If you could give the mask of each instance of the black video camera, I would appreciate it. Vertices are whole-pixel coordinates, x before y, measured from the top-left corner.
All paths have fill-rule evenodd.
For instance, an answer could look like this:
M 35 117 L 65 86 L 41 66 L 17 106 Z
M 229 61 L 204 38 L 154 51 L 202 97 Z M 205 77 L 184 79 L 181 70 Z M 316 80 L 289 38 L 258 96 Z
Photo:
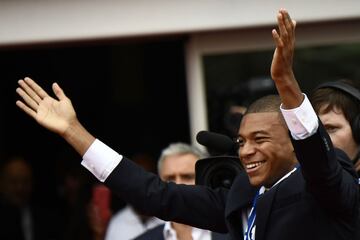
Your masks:
M 195 183 L 198 185 L 204 185 L 213 188 L 223 187 L 229 189 L 231 186 L 235 178 L 239 173 L 243 171 L 243 168 L 238 157 L 233 155 L 228 155 L 233 153 L 236 146 L 234 142 L 228 137 L 224 135 L 216 133 L 205 131 L 200 131 L 196 137 L 198 143 L 208 148 L 210 153 L 212 151 L 212 156 L 208 158 L 198 160 L 195 166 L 195 176 L 196 174 Z

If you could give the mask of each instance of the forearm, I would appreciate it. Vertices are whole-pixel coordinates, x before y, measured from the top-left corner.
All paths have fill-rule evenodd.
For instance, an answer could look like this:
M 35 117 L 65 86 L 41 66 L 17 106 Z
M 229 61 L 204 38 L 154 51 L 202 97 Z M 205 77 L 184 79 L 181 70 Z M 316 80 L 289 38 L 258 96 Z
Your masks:
M 70 124 L 66 131 L 61 136 L 79 153 L 82 157 L 91 145 L 95 140 L 95 137 L 90 134 L 82 125 L 77 119 L 71 124 Z
M 292 71 L 287 74 L 282 76 L 281 79 L 274 79 L 275 83 L 276 83 L 276 87 L 282 102 L 282 107 L 285 109 L 292 109 L 300 106 L 304 99 L 304 97 L 298 84 Z
M 110 189 L 122 199 L 144 214 L 156 216 L 164 220 L 182 223 L 200 228 L 214 230 L 212 231 L 222 232 L 226 231 L 226 227 L 224 219 L 224 211 L 227 190 L 223 189 L 217 189 L 215 190 L 201 186 L 196 186 L 162 182 L 159 177 L 151 173 L 147 172 L 142 168 L 138 166 L 128 159 L 123 158 L 120 163 L 109 176 L 106 180 L 105 183 Z

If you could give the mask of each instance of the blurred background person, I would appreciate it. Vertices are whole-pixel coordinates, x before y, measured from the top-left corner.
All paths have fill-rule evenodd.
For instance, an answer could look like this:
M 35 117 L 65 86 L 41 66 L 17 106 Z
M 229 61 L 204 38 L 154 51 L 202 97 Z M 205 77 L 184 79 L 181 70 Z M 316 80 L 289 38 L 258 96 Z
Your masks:
M 105 234 L 105 240 L 119 240 L 117 239 L 125 240 L 129 240 L 141 234 L 147 230 L 152 228 L 163 223 L 163 221 L 155 217 L 143 215 L 137 210 L 130 205 L 127 205 L 114 214 L 110 220 L 108 227 Z M 132 160 L 136 163 L 141 166 L 146 170 L 151 172 L 156 173 L 156 163 L 154 159 L 149 154 L 143 153 L 138 153 L 133 156 Z
M 208 155 L 195 147 L 184 143 L 173 143 L 163 150 L 158 162 L 158 171 L 160 178 L 164 181 L 173 182 L 177 184 L 195 185 L 195 165 L 198 160 L 206 157 Z M 165 222 L 165 224 L 156 227 L 135 238 L 135 240 L 217 240 L 226 239 L 226 235 L 212 232 L 205 230 L 174 222 Z
M 312 95 L 311 100 L 315 110 L 318 114 L 332 140 L 334 146 L 343 150 L 353 161 L 354 166 L 358 174 L 360 174 L 360 95 L 360 88 L 359 83 L 348 79 L 342 79 L 337 81 L 327 82 L 319 85 L 314 91 Z M 360 239 L 360 220 L 358 220 L 357 239 Z
M 58 239 L 57 224 L 54 211 L 35 203 L 32 199 L 33 185 L 33 173 L 32 168 L 26 160 L 21 156 L 14 156 L 7 157 L 2 163 L 0 167 L 0 224 L 1 228 L 0 235 L 0 240 L 45 240 Z
M 344 79 L 336 81 L 320 84 L 314 91 L 311 97 L 311 101 L 316 111 L 330 136 L 334 146 L 341 149 L 352 159 L 357 172 L 360 173 L 360 160 L 359 162 L 360 154 L 360 88 L 359 83 L 352 80 Z
M 72 149 L 66 148 L 66 149 L 55 154 L 57 182 L 57 202 L 55 204 L 59 212 L 57 218 L 59 223 L 58 228 L 62 230 L 59 233 L 59 239 L 64 240 L 100 240 L 104 239 L 104 235 L 110 215 L 110 211 L 109 207 L 110 201 L 110 194 L 109 190 L 95 182 L 93 177 L 82 169 L 78 164 L 74 164 L 78 158 L 76 154 Z M 94 201 L 95 199 L 99 199 L 100 196 L 105 201 L 107 209 L 103 208 L 101 203 L 104 201 Z M 105 210 L 106 216 L 104 219 L 104 210 Z

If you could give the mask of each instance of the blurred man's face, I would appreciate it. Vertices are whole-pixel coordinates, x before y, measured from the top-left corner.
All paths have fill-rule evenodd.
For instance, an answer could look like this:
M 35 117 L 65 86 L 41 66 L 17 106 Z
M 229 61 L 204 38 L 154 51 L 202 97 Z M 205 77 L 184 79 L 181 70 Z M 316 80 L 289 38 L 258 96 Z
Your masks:
M 16 206 L 21 207 L 25 205 L 29 200 L 31 194 L 32 188 L 32 173 L 30 167 L 21 159 L 15 159 L 5 166 L 2 177 L 0 191 L 4 195 L 6 199 Z
M 320 109 L 319 117 L 326 129 L 332 141 L 334 146 L 338 148 L 343 150 L 351 159 L 354 159 L 356 155 L 358 150 L 358 146 L 355 141 L 353 137 L 351 127 L 340 109 L 335 109 L 335 108 L 325 114 L 323 110 L 327 107 L 325 106 Z
M 296 160 L 292 144 L 289 137 L 287 128 L 282 121 L 278 112 L 267 112 L 263 113 L 251 113 L 244 115 L 239 132 L 239 145 L 240 143 L 239 153 L 240 159 L 248 175 L 250 182 L 253 186 L 263 186 L 270 187 L 283 176 L 292 170 L 296 164 Z
M 159 174 L 162 180 L 174 182 L 178 184 L 182 184 L 193 185 L 195 184 L 195 163 L 199 158 L 192 154 L 184 154 L 180 155 L 175 155 L 165 158 L 161 169 Z

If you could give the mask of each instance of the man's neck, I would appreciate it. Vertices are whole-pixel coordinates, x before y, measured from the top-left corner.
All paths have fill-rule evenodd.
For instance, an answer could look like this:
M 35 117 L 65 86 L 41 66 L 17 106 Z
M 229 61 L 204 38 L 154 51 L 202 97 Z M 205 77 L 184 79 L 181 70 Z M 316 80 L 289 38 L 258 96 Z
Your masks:
M 174 222 L 171 222 L 171 225 L 174 230 L 175 230 L 177 237 L 178 240 L 192 240 L 192 227 L 187 225 L 182 224 Z

